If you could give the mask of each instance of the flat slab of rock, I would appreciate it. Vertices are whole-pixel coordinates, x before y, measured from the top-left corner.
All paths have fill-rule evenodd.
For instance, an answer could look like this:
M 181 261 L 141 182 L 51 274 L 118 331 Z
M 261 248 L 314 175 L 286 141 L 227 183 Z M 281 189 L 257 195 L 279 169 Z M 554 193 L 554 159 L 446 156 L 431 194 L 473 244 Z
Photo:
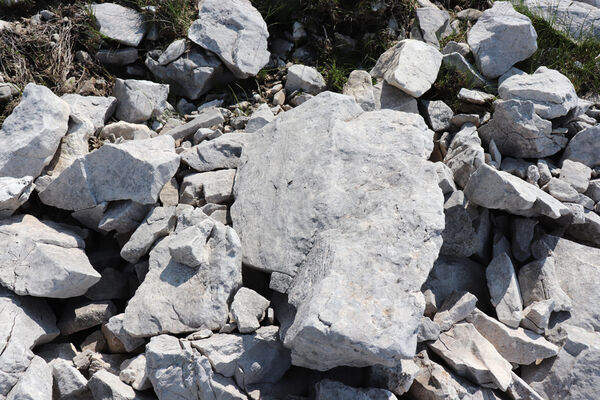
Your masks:
M 536 113 L 541 117 L 547 119 L 552 119 L 566 115 L 569 111 L 577 106 L 578 98 L 573 85 L 569 79 L 558 71 L 541 66 L 532 74 L 516 74 L 504 80 L 498 89 L 500 97 L 505 100 L 511 99 L 528 100 L 534 103 Z
M 341 365 L 364 366 L 376 364 L 396 365 L 399 359 L 414 356 L 418 328 L 424 305 L 419 289 L 425 280 L 441 245 L 441 233 L 444 223 L 442 195 L 433 164 L 425 161 L 433 148 L 432 133 L 419 115 L 389 110 L 365 112 L 351 97 L 325 92 L 278 117 L 277 123 L 267 125 L 245 146 L 234 189 L 235 202 L 231 210 L 233 223 L 242 240 L 245 262 L 255 268 L 297 278 L 288 292 L 289 300 L 298 310 L 283 336 L 286 346 L 291 347 L 294 364 L 322 370 Z M 385 245 L 389 237 L 398 237 L 393 246 Z M 360 250 L 350 243 L 363 242 Z M 298 165 L 314 165 L 309 170 Z
M 570 214 L 569 209 L 560 202 L 539 188 L 503 171 L 499 171 L 483 163 L 471 176 L 464 190 L 466 198 L 475 203 L 485 208 L 506 210 L 513 214 L 531 217 L 543 215 L 553 219 Z
M 123 319 L 123 328 L 130 335 L 136 337 L 148 337 L 163 333 L 181 333 L 204 329 L 218 330 L 227 323 L 228 313 L 228 302 L 231 296 L 241 285 L 241 246 L 236 231 L 207 217 L 197 225 L 207 234 L 198 250 L 204 253 L 204 262 L 197 267 L 192 267 L 175 261 L 172 252 L 185 231 L 183 224 L 179 224 L 177 231 L 164 239 L 151 250 L 149 270 L 142 284 L 128 304 Z
M 105 3 L 101 4 L 93 4 L 91 7 L 97 24 L 102 34 L 122 44 L 129 46 L 137 47 L 145 35 L 147 28 L 142 15 L 138 12 L 132 9 L 113 3 Z
M 477 330 L 484 337 L 492 344 L 504 359 L 512 363 L 523 365 L 528 365 L 534 363 L 538 360 L 553 357 L 558 353 L 559 348 L 555 345 L 549 342 L 543 337 L 531 331 L 521 328 L 511 328 L 500 322 L 488 316 L 479 310 L 475 310 L 467 319 Z
M 493 140 L 502 155 L 521 158 L 536 158 L 554 155 L 567 145 L 568 140 L 565 136 L 552 133 L 552 122 L 543 119 L 536 114 L 534 103 L 528 100 L 516 100 L 496 101 L 492 120 L 478 130 L 486 142 Z
M 0 131 L 0 176 L 19 178 L 30 176 L 35 179 L 39 176 L 45 166 L 49 164 L 59 146 L 62 137 L 67 133 L 70 109 L 67 103 L 62 100 L 45 87 L 30 83 L 25 87 L 21 102 L 5 120 Z
M 376 64 L 370 72 L 373 77 L 379 79 L 383 79 L 391 85 L 400 89 L 409 95 L 418 98 L 431 88 L 437 77 L 442 61 L 442 54 L 434 47 L 421 41 L 410 39 L 405 39 L 381 55 Z
M 131 141 L 120 144 L 105 144 L 101 148 L 78 159 L 68 168 L 61 173 L 39 196 L 43 203 L 56 207 L 75 211 L 94 207 L 105 201 L 130 200 L 142 204 L 151 204 L 155 203 L 162 188 L 173 177 L 179 166 L 179 156 L 175 153 L 174 138 L 164 135 L 151 139 Z M 129 171 L 125 175 L 122 171 Z
M 0 221 L 0 280 L 0 284 L 20 295 L 57 298 L 68 298 L 82 295 L 93 285 L 100 280 L 100 275 L 91 265 L 84 251 L 85 243 L 75 232 L 53 223 L 45 223 L 30 215 L 19 215 Z
M 195 43 L 217 55 L 236 77 L 241 79 L 256 75 L 269 61 L 270 54 L 267 48 L 267 41 L 269 34 L 267 26 L 258 10 L 254 8 L 249 0 L 205 0 L 200 7 L 198 18 L 191 26 L 188 32 L 188 38 Z
M 448 331 L 441 334 L 437 341 L 429 345 L 432 350 L 449 364 L 458 374 L 486 387 L 498 388 L 505 391 L 512 380 L 510 363 L 503 358 L 489 341 L 482 336 L 472 324 L 461 322 Z
M 537 34 L 529 18 L 515 11 L 511 3 L 502 1 L 494 3 L 492 8 L 485 10 L 475 25 L 468 31 L 467 41 L 472 51 L 479 69 L 487 78 L 497 78 L 506 72 L 516 63 L 530 57 L 537 49 Z

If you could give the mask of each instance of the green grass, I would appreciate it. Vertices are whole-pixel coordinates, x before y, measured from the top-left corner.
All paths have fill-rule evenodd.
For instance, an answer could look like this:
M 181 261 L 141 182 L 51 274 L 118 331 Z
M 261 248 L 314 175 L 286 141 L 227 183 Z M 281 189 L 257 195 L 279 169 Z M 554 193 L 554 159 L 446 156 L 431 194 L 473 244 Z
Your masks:
M 165 43 L 182 38 L 187 37 L 187 33 L 190 26 L 197 17 L 198 10 L 196 0 L 136 0 L 136 5 L 140 8 L 148 6 L 152 6 L 156 8 L 156 13 L 154 14 L 148 11 L 144 12 L 147 20 L 155 22 L 159 25 L 160 41 Z
M 600 53 L 600 39 L 588 35 L 578 41 L 574 41 L 565 33 L 554 28 L 552 22 L 548 22 L 531 12 L 523 6 L 516 6 L 517 10 L 526 15 L 531 19 L 538 36 L 538 50 L 528 59 L 515 66 L 529 73 L 533 72 L 540 66 L 545 66 L 559 71 L 570 79 L 579 95 L 584 95 L 588 93 L 600 93 L 600 60 L 595 59 Z

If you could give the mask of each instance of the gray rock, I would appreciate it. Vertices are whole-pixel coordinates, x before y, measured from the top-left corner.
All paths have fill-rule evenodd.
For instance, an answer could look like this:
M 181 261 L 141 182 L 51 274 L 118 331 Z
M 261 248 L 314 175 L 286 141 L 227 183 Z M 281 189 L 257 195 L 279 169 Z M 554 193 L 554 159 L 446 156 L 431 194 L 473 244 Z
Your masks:
M 516 74 L 506 79 L 500 84 L 498 89 L 499 95 L 503 100 L 516 99 L 526 101 L 530 101 L 534 104 L 535 112 L 541 117 L 545 119 L 553 119 L 565 115 L 578 104 L 578 98 L 573 85 L 569 79 L 558 71 L 541 66 L 532 74 Z
M 105 370 L 101 370 L 92 375 L 88 383 L 88 387 L 93 396 L 94 399 L 101 400 L 106 400 L 110 399 L 117 400 L 136 400 L 136 394 L 133 388 L 120 380 L 119 377 Z
M 130 385 L 134 390 L 143 390 L 150 389 L 152 385 L 146 370 L 146 359 L 145 354 L 140 354 L 134 358 L 124 361 L 121 365 L 121 370 L 119 377 L 122 381 Z
M 124 80 L 116 78 L 113 94 L 117 99 L 118 103 L 116 111 L 116 117 L 120 120 L 133 123 L 141 123 L 153 118 L 160 116 L 169 106 L 167 100 L 169 93 L 169 86 L 148 81 L 130 79 Z
M 9 83 L 4 83 L 0 82 L 0 103 L 4 103 L 8 102 L 15 96 L 19 93 L 18 87 L 13 84 Z M 2 31 L 3 27 L 6 22 L 0 20 L 0 31 Z
M 560 179 L 566 182 L 574 188 L 578 193 L 584 193 L 588 188 L 591 175 L 591 168 L 579 162 L 567 159 L 563 161 L 560 174 Z
M 114 114 L 117 104 L 117 99 L 111 96 L 106 97 L 100 96 L 83 96 L 76 94 L 65 94 L 60 98 L 69 105 L 71 111 L 68 132 L 69 135 L 74 134 L 83 139 L 86 145 L 89 137 L 103 128 L 106 122 Z
M 100 276 L 91 265 L 85 253 L 83 240 L 73 231 L 56 224 L 45 223 L 30 215 L 19 215 L 0 221 L 0 263 L 3 267 L 0 271 L 0 283 L 4 286 L 18 294 L 42 297 L 63 298 L 74 297 L 84 294 L 88 288 L 100 280 Z
M 188 204 L 199 204 L 198 200 L 203 199 L 208 203 L 227 203 L 233 199 L 232 193 L 236 170 L 231 169 L 220 170 L 193 174 L 186 176 L 183 181 L 181 186 L 180 199 L 181 203 Z
M 236 201 L 230 210 L 233 223 L 242 240 L 245 263 L 258 269 L 295 276 L 295 281 L 288 291 L 290 302 L 298 311 L 283 335 L 285 344 L 292 349 L 293 364 L 324 370 L 340 365 L 364 366 L 376 364 L 395 365 L 400 358 L 411 357 L 424 304 L 419 290 L 441 245 L 442 217 L 442 196 L 432 164 L 423 160 L 432 152 L 432 135 L 419 115 L 387 110 L 364 112 L 350 97 L 324 92 L 300 106 L 279 116 L 277 124 L 270 124 L 244 148 L 244 159 L 238 169 L 234 191 Z M 398 224 L 408 225 L 400 241 L 403 250 L 396 248 L 392 255 L 381 246 L 390 235 L 398 235 Z M 399 218 L 398 210 L 419 218 L 419 227 Z M 389 276 L 394 276 L 405 266 L 406 271 L 391 290 Z M 364 243 L 360 252 L 349 244 L 359 239 Z M 371 202 L 379 204 L 375 213 L 362 211 L 371 210 Z M 388 330 L 394 330 L 394 343 L 389 342 Z M 312 169 L 298 169 L 296 165 L 313 165 Z M 405 251 L 412 254 L 411 260 L 401 258 Z M 398 297 L 398 285 L 403 288 L 405 295 Z M 364 265 L 357 273 L 356 264 Z M 377 259 L 377 270 L 371 267 Z M 374 217 L 378 222 L 369 225 Z M 378 345 L 383 339 L 385 347 Z M 377 199 L 389 199 L 382 203 Z
M 563 156 L 563 160 L 567 160 L 577 161 L 589 167 L 593 167 L 600 164 L 600 158 L 598 150 L 598 139 L 600 136 L 600 126 L 593 126 L 595 127 L 590 127 L 579 132 L 572 138 L 565 150 Z
M 130 297 L 129 283 L 128 281 L 129 275 L 125 272 L 115 268 L 107 267 L 101 270 L 101 280 L 88 289 L 85 295 L 88 299 L 95 300 L 101 300 L 124 299 Z
M 466 318 L 476 308 L 477 298 L 469 292 L 455 292 L 448 296 L 434 317 L 433 322 L 438 324 L 442 332 L 449 330 L 454 324 Z
M 158 64 L 162 66 L 166 65 L 174 61 L 184 54 L 186 50 L 186 39 L 180 39 L 176 40 L 169 45 L 160 56 L 158 59 Z
M 462 191 L 458 190 L 452 193 L 444 204 L 445 222 L 446 220 L 445 228 L 442 234 L 443 242 L 440 254 L 451 256 L 464 257 L 468 257 L 476 253 L 480 245 L 478 235 L 475 228 L 475 218 L 479 216 L 473 206 L 469 207 Z
M 544 334 L 549 324 L 551 314 L 554 309 L 554 301 L 552 298 L 547 300 L 537 301 L 532 303 L 523 310 L 523 318 L 520 324 L 522 327 L 540 334 Z
M 26 368 L 20 376 L 18 382 L 10 389 L 10 381 L 3 383 L 8 384 L 10 390 L 5 398 L 8 400 L 52 400 L 52 370 L 43 359 L 37 356 L 33 356 L 30 363 L 26 367 Z M 0 395 L 1 395 L 4 388 L 0 389 Z M 27 364 L 22 364 L 17 367 L 22 367 Z M 3 375 L 6 374 L 3 367 Z
M 373 88 L 375 99 L 375 110 L 388 109 L 418 114 L 419 113 L 416 99 L 397 88 L 389 84 L 385 81 L 381 81 L 374 86 Z
M 239 387 L 246 388 L 250 385 L 260 383 L 274 383 L 280 380 L 290 366 L 291 362 L 289 350 L 284 347 L 279 338 L 279 328 L 275 326 L 260 327 L 255 333 L 245 335 L 235 334 L 216 334 L 208 338 L 192 342 L 192 347 L 198 350 L 203 355 L 208 358 L 215 372 L 226 377 L 234 377 Z
M 458 53 L 464 57 L 466 57 L 471 51 L 470 47 L 466 43 L 451 41 L 449 41 L 444 47 L 441 51 L 442 54 L 445 55 L 453 53 Z
M 407 392 L 410 388 L 416 375 L 420 372 L 419 368 L 415 362 L 411 360 L 401 360 L 400 364 L 393 368 L 377 365 L 370 368 L 369 373 L 369 384 L 375 387 L 389 390 L 396 395 L 400 396 Z
M 524 218 L 513 218 L 511 225 L 511 231 L 512 235 L 511 246 L 512 254 L 517 261 L 522 262 L 526 261 L 531 255 L 530 246 L 534 236 L 535 228 L 538 222 L 536 220 Z
M 174 60 L 166 64 L 162 64 L 163 60 L 164 52 L 157 61 L 148 54 L 145 61 L 146 66 L 158 81 L 169 85 L 171 94 L 185 97 L 191 100 L 196 100 L 216 86 L 232 79 L 231 74 L 217 57 L 201 48 L 193 47 L 190 51 L 185 53 Z
M 516 273 L 510 258 L 505 252 L 493 258 L 486 270 L 487 283 L 490 293 L 491 304 L 495 307 L 498 319 L 508 326 L 514 328 L 518 327 L 522 319 L 523 301 L 517 280 Z
M 578 1 L 556 0 L 527 0 L 522 4 L 548 22 L 553 28 L 566 33 L 574 39 L 581 39 L 591 36 L 600 37 L 600 13 L 597 8 L 586 1 L 582 2 Z
M 438 100 L 434 101 L 423 100 L 422 103 L 425 112 L 425 116 L 426 120 L 431 128 L 436 132 L 444 131 L 450 129 L 450 121 L 454 115 L 454 113 L 451 108 L 442 101 Z
M 483 92 L 476 90 L 472 90 L 464 88 L 461 88 L 458 94 L 458 99 L 464 101 L 474 104 L 481 105 L 485 105 L 486 103 L 490 103 L 495 99 L 494 95 Z
M 114 49 L 102 49 L 97 52 L 95 57 L 98 62 L 104 65 L 109 66 L 123 66 L 135 63 L 138 58 L 138 50 L 134 47 L 124 47 L 126 48 Z
M 593 179 L 589 181 L 588 188 L 584 194 L 589 197 L 595 202 L 600 202 L 600 179 Z
M 551 178 L 550 180 L 544 188 L 552 196 L 557 199 L 561 201 L 570 202 L 574 202 L 578 201 L 579 197 L 579 193 L 566 181 L 555 178 Z
M 175 173 L 179 165 L 179 157 L 175 152 L 173 138 L 166 136 L 160 136 L 152 139 L 125 142 L 119 145 L 105 144 L 99 149 L 77 160 L 68 168 L 59 175 L 40 195 L 40 199 L 46 204 L 64 209 L 75 210 L 80 210 L 94 207 L 105 201 L 128 200 L 143 204 L 154 204 L 157 200 L 159 192 Z M 128 171 L 127 175 L 121 172 Z
M 354 97 L 357 103 L 366 111 L 370 111 L 376 108 L 375 96 L 372 79 L 369 73 L 363 70 L 355 70 L 350 73 L 347 81 L 344 85 L 342 94 Z
M 519 281 L 520 289 L 523 299 L 523 303 L 526 307 L 537 301 L 554 300 L 554 311 L 567 311 L 571 310 L 571 300 L 567 294 L 561 289 L 556 274 L 555 265 L 555 261 L 553 257 L 550 257 L 532 262 L 522 267 L 519 271 Z
M 157 244 L 150 253 L 150 264 L 149 271 L 144 280 L 127 306 L 123 320 L 123 328 L 129 334 L 135 337 L 146 337 L 168 332 L 174 334 L 194 331 L 203 328 L 218 330 L 227 322 L 229 298 L 241 284 L 241 245 L 234 230 L 208 218 L 200 223 L 210 233 L 205 241 L 203 250 L 206 254 L 207 266 L 197 269 L 177 262 L 172 258 L 170 249 L 181 237 L 186 225 L 178 223 L 177 231 Z
M 569 209 L 553 197 L 534 186 L 504 171 L 498 171 L 484 163 L 472 174 L 464 190 L 465 196 L 474 203 L 486 208 L 506 210 L 513 214 L 530 217 L 543 215 L 555 219 L 570 213 Z
M 480 334 L 488 340 L 496 349 L 501 356 L 509 362 L 521 365 L 530 365 L 538 360 L 553 357 L 558 353 L 559 348 L 555 345 L 549 342 L 543 337 L 531 331 L 519 327 L 515 328 L 511 328 L 500 322 L 488 316 L 479 310 L 475 310 L 467 319 L 477 330 Z
M 107 343 L 111 352 L 116 353 L 132 352 L 144 344 L 145 344 L 145 340 L 140 338 L 131 337 L 123 328 L 123 324 L 124 314 L 122 313 L 110 317 L 107 322 L 102 325 L 102 331 L 107 339 Z
M 35 179 L 39 176 L 43 168 L 50 163 L 60 143 L 62 137 L 67 133 L 70 109 L 67 103 L 56 96 L 46 87 L 30 83 L 25 87 L 21 101 L 3 123 L 0 132 L 0 176 L 19 178 L 30 176 Z
M 465 56 L 457 52 L 455 52 L 443 55 L 443 62 L 444 66 L 458 73 L 463 79 L 463 83 L 469 88 L 485 88 L 490 86 L 485 77 L 482 76 L 465 58 Z
M 160 400 L 166 400 L 176 398 L 184 400 L 219 399 L 233 399 L 246 400 L 247 396 L 241 392 L 232 379 L 213 372 L 209 360 L 192 347 L 189 341 L 182 341 L 172 336 L 162 335 L 152 338 L 146 349 L 146 370 L 155 392 Z
M 370 72 L 372 76 L 378 79 L 383 79 L 391 85 L 400 89 L 411 96 L 418 98 L 431 88 L 437 77 L 442 61 L 442 54 L 432 46 L 417 40 L 406 39 L 401 41 L 396 45 L 385 52 L 380 56 L 375 66 Z
M 69 360 L 59 359 L 51 361 L 50 365 L 52 368 L 52 375 L 54 379 L 55 389 L 59 398 L 77 398 L 77 396 L 85 396 L 85 394 L 89 394 L 87 387 L 87 383 L 88 381 L 78 369 L 74 367 L 73 363 Z
M 231 307 L 230 313 L 231 317 L 231 321 L 236 323 L 240 333 L 249 333 L 253 332 L 260 327 L 260 322 L 264 319 L 266 310 L 270 303 L 270 301 L 251 289 L 243 287 L 236 292 Z
M 521 158 L 534 158 L 550 156 L 555 154 L 567 145 L 567 140 L 563 135 L 552 134 L 552 123 L 539 117 L 535 112 L 534 105 L 531 101 L 511 100 L 496 102 L 493 117 L 490 121 L 478 130 L 487 143 L 493 139 L 502 155 Z
M 529 18 L 515 11 L 510 2 L 496 2 L 491 8 L 485 11 L 468 33 L 467 41 L 472 50 L 479 69 L 486 77 L 497 78 L 506 72 L 516 63 L 530 57 L 537 49 L 537 34 Z
M 222 124 L 225 120 L 222 113 L 215 107 L 209 107 L 209 108 L 201 110 L 199 115 L 189 122 L 163 133 L 164 134 L 171 136 L 175 139 L 184 139 L 196 133 L 200 128 L 209 128 L 215 125 Z
M 112 3 L 105 3 L 101 4 L 92 4 L 91 9 L 101 33 L 111 39 L 128 46 L 137 47 L 141 41 L 147 29 L 147 25 L 144 23 L 143 16 L 135 10 Z
M 444 162 L 452 171 L 454 175 L 454 179 L 458 186 L 462 188 L 466 186 L 470 177 L 484 162 L 484 151 L 481 145 L 481 141 L 474 125 L 468 124 L 456 133 L 449 146 L 445 157 Z
M 316 95 L 324 91 L 326 87 L 326 83 L 323 77 L 315 68 L 299 64 L 296 64 L 289 67 L 288 69 L 285 86 L 286 91 L 289 93 L 296 91 L 300 91 L 306 93 Z
M 465 377 L 485 387 L 498 388 L 504 392 L 512 380 L 510 363 L 502 357 L 491 343 L 482 336 L 471 323 L 460 323 L 453 326 L 449 331 L 441 333 L 437 341 L 428 345 L 430 349 L 447 362 L 449 366 L 461 376 Z
M 245 132 L 254 132 L 260 129 L 275 119 L 275 117 L 267 104 L 262 104 L 257 110 L 253 112 L 248 121 L 245 128 Z
M 443 194 L 446 195 L 451 193 L 457 190 L 456 186 L 454 182 L 453 174 L 449 167 L 444 164 L 445 163 L 440 162 L 436 162 L 434 165 L 436 169 L 436 173 L 438 174 L 438 184 L 442 190 Z
M 440 328 L 438 324 L 434 322 L 429 318 L 425 316 L 421 318 L 421 322 L 419 328 L 417 342 L 420 343 L 433 340 L 437 340 L 439 336 L 440 332 Z M 426 307 L 426 313 L 427 311 L 427 305 Z
M 315 400 L 391 400 L 395 400 L 398 398 L 388 390 L 375 388 L 360 389 L 351 387 L 340 382 L 329 380 L 322 380 L 315 385 Z
M 600 375 L 597 367 L 600 360 L 600 334 L 569 325 L 563 325 L 562 329 L 565 337 L 564 344 L 556 358 L 545 360 L 538 365 L 522 366 L 522 378 L 545 399 L 593 399 L 596 395 L 598 386 L 600 382 Z
M 424 42 L 425 42 L 439 48 L 440 46 L 439 40 L 448 36 L 453 31 L 449 23 L 450 17 L 447 11 L 436 8 L 428 7 L 420 7 L 416 9 L 416 17 L 415 24 L 419 30 Z
M 511 375 L 513 379 L 506 392 L 510 397 L 511 399 L 518 400 L 544 400 L 537 392 L 515 373 L 511 371 Z
M 188 32 L 188 38 L 195 43 L 217 55 L 236 77 L 241 79 L 256 75 L 269 61 L 270 54 L 267 49 L 267 40 L 269 35 L 266 24 L 261 15 L 248 0 L 206 0 L 201 4 L 198 18 L 191 26 Z
M 157 135 L 144 124 L 134 124 L 123 121 L 119 121 L 115 123 L 112 123 L 103 127 L 98 136 L 103 139 L 111 139 L 113 142 L 120 138 L 127 140 L 138 140 L 149 139 Z
M 135 230 L 151 209 L 151 205 L 147 204 L 142 204 L 127 200 L 129 201 L 116 201 L 109 204 L 98 224 L 98 228 L 107 232 L 114 230 L 120 233 L 127 233 Z
M 155 207 L 150 211 L 122 248 L 120 254 L 122 258 L 132 263 L 136 263 L 140 258 L 147 254 L 153 244 L 160 238 L 166 236 L 174 230 L 176 220 L 175 207 Z
M 88 302 L 83 303 L 72 301 L 65 305 L 58 322 L 57 325 L 62 335 L 68 335 L 100 325 L 116 314 L 116 306 L 110 301 Z
M 35 187 L 32 176 L 26 176 L 21 178 L 5 177 L 0 177 L 0 219 L 9 217 L 22 205 L 28 200 Z

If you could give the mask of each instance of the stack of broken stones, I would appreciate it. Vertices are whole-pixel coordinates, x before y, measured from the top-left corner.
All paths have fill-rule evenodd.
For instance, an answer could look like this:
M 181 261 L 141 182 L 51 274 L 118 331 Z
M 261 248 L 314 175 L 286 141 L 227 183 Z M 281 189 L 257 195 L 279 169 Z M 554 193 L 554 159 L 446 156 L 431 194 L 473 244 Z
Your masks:
M 567 76 L 541 65 L 532 75 L 513 67 L 537 51 L 536 34 L 530 20 L 504 1 L 476 16 L 466 44 L 451 42 L 439 51 L 439 40 L 448 33 L 448 13 L 432 6 L 418 9 L 413 35 L 385 52 L 371 71 L 353 71 L 341 95 L 325 91 L 324 79 L 312 66 L 289 65 L 285 82 L 272 87 L 274 106 L 264 103 L 247 118 L 235 118 L 217 100 L 196 107 L 185 124 L 161 123 L 173 93 L 189 105 L 221 80 L 253 76 L 270 61 L 267 26 L 247 0 L 205 0 L 186 40 L 178 40 L 160 54 L 149 54 L 145 63 L 158 82 L 117 78 L 112 98 L 68 94 L 59 98 L 45 87 L 31 83 L 24 88 L 22 100 L 1 127 L 0 138 L 0 399 L 397 399 L 594 399 L 600 384 L 600 138 L 598 103 L 579 98 Z M 92 6 L 102 33 L 135 49 L 147 32 L 139 13 L 113 3 Z M 444 102 L 419 100 L 435 82 L 442 64 L 453 66 L 473 78 L 456 96 L 470 112 L 457 114 Z M 89 138 L 96 138 L 102 145 L 90 152 Z M 493 113 L 484 112 L 492 101 Z

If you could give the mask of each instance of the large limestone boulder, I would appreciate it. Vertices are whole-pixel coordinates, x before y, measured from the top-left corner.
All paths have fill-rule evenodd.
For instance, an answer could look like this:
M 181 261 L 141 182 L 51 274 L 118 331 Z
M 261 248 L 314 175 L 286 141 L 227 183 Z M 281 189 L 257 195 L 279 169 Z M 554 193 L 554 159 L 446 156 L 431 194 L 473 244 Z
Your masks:
M 195 43 L 217 55 L 236 77 L 241 79 L 256 75 L 269 61 L 270 54 L 267 48 L 268 31 L 267 26 L 258 10 L 254 8 L 249 0 L 204 0 L 200 7 L 198 18 L 191 26 L 188 32 L 188 38 Z
M 179 157 L 175 152 L 174 139 L 166 134 L 152 139 L 130 141 L 120 144 L 105 144 L 101 148 L 78 159 L 58 176 L 40 195 L 41 201 L 51 206 L 74 211 L 91 208 L 105 201 L 129 200 L 142 204 L 151 204 L 155 203 L 162 188 L 173 176 L 179 167 Z
M 244 261 L 253 267 L 273 273 L 271 285 L 288 293 L 289 301 L 296 309 L 283 331 L 284 344 L 292 350 L 293 364 L 324 370 L 340 365 L 363 366 L 378 364 L 395 366 L 400 359 L 414 356 L 418 326 L 424 305 L 420 290 L 442 245 L 441 233 L 444 227 L 443 198 L 433 165 L 426 160 L 433 148 L 432 133 L 419 115 L 389 110 L 365 112 L 351 97 L 325 92 L 284 114 L 261 130 L 245 147 L 234 188 L 235 202 L 231 210 L 234 228 L 239 232 L 244 251 Z
M 591 36 L 596 37 L 600 37 L 600 11 L 596 5 L 593 5 L 588 1 L 554 0 L 526 0 L 522 2 L 527 8 L 545 20 L 556 29 L 566 33 L 575 39 L 585 38 Z
M 472 51 L 479 69 L 487 78 L 497 78 L 506 72 L 516 63 L 530 57 L 537 49 L 537 34 L 529 18 L 517 12 L 509 2 L 501 1 L 495 2 L 492 8 L 485 11 L 468 33 L 467 41 Z
M 55 95 L 46 87 L 30 83 L 25 88 L 21 102 L 5 120 L 0 131 L 0 176 L 5 176 L 17 178 L 28 176 L 35 178 L 39 176 L 45 166 L 49 164 L 59 146 L 62 137 L 67 134 L 70 110 L 68 104 Z
M 83 240 L 74 232 L 62 226 L 52 223 L 45 223 L 30 215 L 21 215 L 0 221 L 0 284 L 20 295 L 27 295 L 40 297 L 67 298 L 83 295 L 90 287 L 100 280 L 100 275 L 91 265 L 85 253 Z

